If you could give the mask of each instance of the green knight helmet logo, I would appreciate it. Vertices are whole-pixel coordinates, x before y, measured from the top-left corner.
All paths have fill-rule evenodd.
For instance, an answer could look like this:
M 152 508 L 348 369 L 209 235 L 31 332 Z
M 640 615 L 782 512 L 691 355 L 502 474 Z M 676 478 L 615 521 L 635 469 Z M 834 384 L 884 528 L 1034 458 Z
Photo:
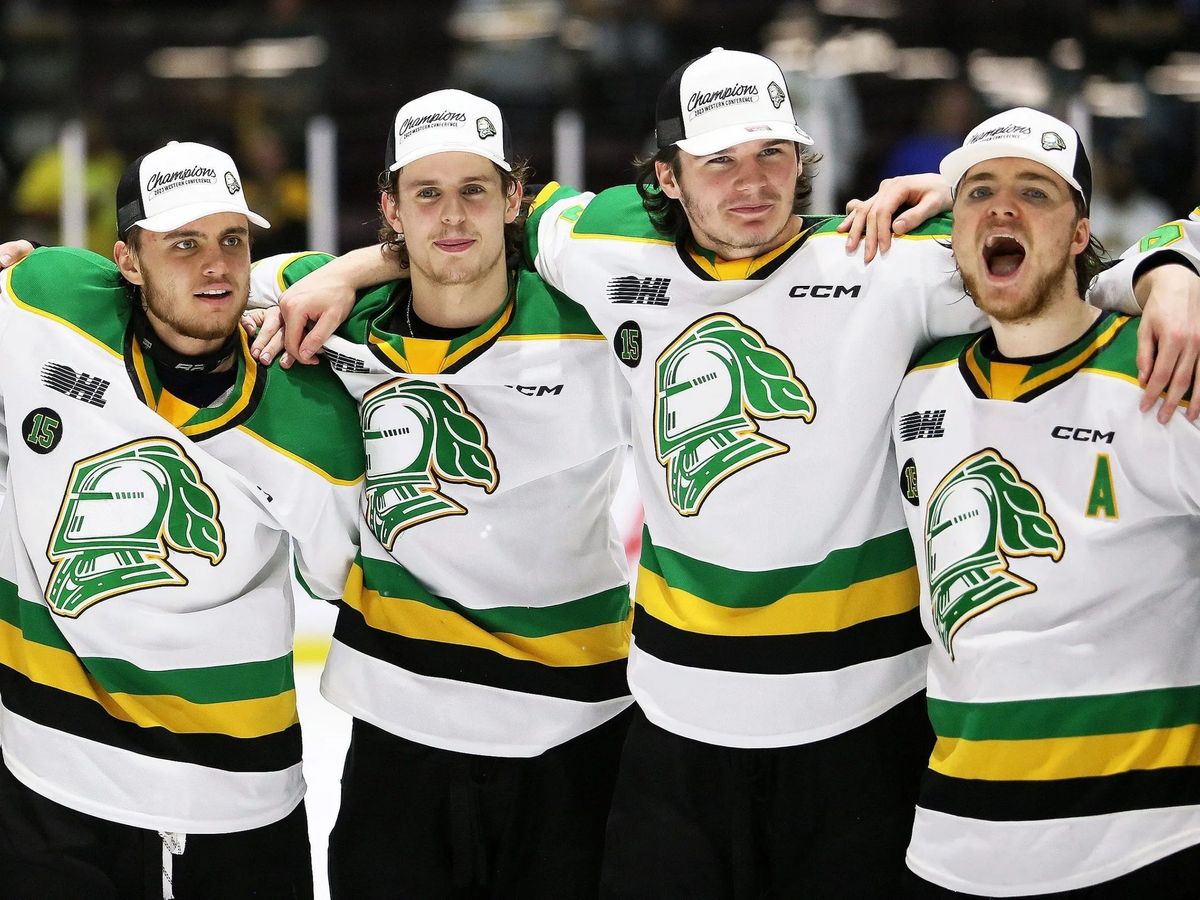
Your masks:
M 461 398 L 448 387 L 417 381 L 397 380 L 383 385 L 364 397 L 361 407 L 361 420 L 367 458 L 365 513 L 369 526 L 380 543 L 390 550 L 400 532 L 415 525 L 444 516 L 465 514 L 468 510 L 439 491 L 441 480 L 476 485 L 490 493 L 498 486 L 498 471 L 482 423 L 469 412 Z
M 187 579 L 167 562 L 169 548 L 207 558 L 214 567 L 225 557 L 225 542 L 216 495 L 204 482 L 197 467 L 178 443 L 165 438 L 139 439 L 75 463 L 46 552 L 54 565 L 44 597 L 53 613 L 75 618 L 94 603 L 120 594 L 151 587 L 187 584 Z
M 759 433 L 756 419 L 799 418 L 808 423 L 813 420 L 817 408 L 804 383 L 797 378 L 787 357 L 766 343 L 761 335 L 729 314 L 717 314 L 693 323 L 656 360 L 655 435 L 657 460 L 665 467 L 669 496 L 674 507 L 685 517 L 697 514 L 706 497 L 719 483 L 747 466 L 789 450 L 789 446 Z
M 1042 496 L 1033 485 L 1023 480 L 1018 470 L 991 447 L 964 460 L 945 476 L 931 495 L 926 517 L 925 542 L 933 620 L 944 648 L 954 659 L 953 642 L 955 634 L 968 620 L 1005 601 L 1036 591 L 1038 587 L 1008 570 L 1009 557 L 1046 556 L 1057 562 L 1063 555 L 1064 543 L 1056 523 L 1046 510 Z

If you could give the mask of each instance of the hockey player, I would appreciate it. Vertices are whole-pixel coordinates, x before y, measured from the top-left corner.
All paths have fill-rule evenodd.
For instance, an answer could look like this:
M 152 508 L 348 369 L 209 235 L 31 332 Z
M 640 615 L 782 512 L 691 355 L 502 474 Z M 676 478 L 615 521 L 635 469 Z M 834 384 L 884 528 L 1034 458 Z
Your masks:
M 1179 415 L 1163 426 L 1137 411 L 1136 320 L 1089 306 L 1080 298 L 1099 261 L 1089 228 L 1090 170 L 1080 138 L 1070 126 L 1041 112 L 1015 108 L 983 122 L 940 165 L 955 192 L 953 254 L 969 297 L 988 317 L 989 331 L 938 343 L 921 358 L 898 392 L 894 426 L 901 490 L 921 581 L 921 618 L 931 638 L 927 701 L 937 740 L 922 787 L 908 860 L 925 882 L 917 896 L 1077 896 L 1104 898 L 1193 896 L 1200 865 L 1200 659 L 1194 636 L 1200 631 L 1200 570 L 1193 550 L 1200 536 L 1200 432 Z M 1175 221 L 1147 237 L 1143 248 L 1170 246 L 1197 260 L 1195 223 Z
M 354 717 L 339 812 L 328 850 L 333 898 L 452 897 L 590 898 L 597 894 L 604 830 L 631 703 L 625 675 L 631 607 L 624 554 L 610 512 L 629 442 L 627 389 L 606 342 L 581 308 L 506 260 L 519 258 L 524 169 L 511 152 L 507 127 L 496 105 L 460 90 L 440 90 L 400 107 L 390 132 L 380 198 L 392 282 L 360 294 L 348 321 L 325 343 L 324 354 L 358 403 L 368 462 L 360 554 L 341 609 L 321 688 L 326 697 Z M 265 259 L 254 268 L 252 302 L 274 301 L 283 289 L 330 260 L 322 254 Z
M 0 891 L 6 897 L 311 897 L 313 891 L 292 664 L 292 568 L 313 592 L 329 601 L 339 597 L 352 559 L 363 468 L 354 407 L 326 367 L 297 372 L 267 371 L 253 360 L 238 322 L 250 288 L 249 224 L 269 224 L 247 208 L 236 167 L 229 155 L 205 145 L 173 142 L 132 162 L 118 186 L 116 264 L 85 251 L 45 247 L 3 273 L 0 290 L 0 399 L 5 497 L 0 516 Z
M 844 250 L 834 222 L 795 216 L 803 190 L 801 148 L 810 142 L 793 118 L 781 71 L 759 55 L 717 50 L 682 67 L 665 86 L 658 103 L 658 155 L 641 170 L 641 185 L 582 195 L 553 185 L 540 196 L 528 223 L 529 251 L 543 279 L 583 304 L 611 343 L 633 392 L 635 465 L 647 514 L 628 673 L 638 708 L 625 747 L 607 839 L 603 893 L 616 897 L 885 896 L 900 889 L 919 777 L 932 742 L 921 698 L 928 645 L 920 627 L 917 573 L 894 484 L 890 432 L 892 398 L 914 354 L 937 337 L 978 328 L 983 316 L 965 302 L 947 248 L 948 222 L 930 222 L 870 266 Z M 302 360 L 330 327 L 313 288 L 289 312 L 289 351 Z M 301 347 L 304 323 L 317 322 Z

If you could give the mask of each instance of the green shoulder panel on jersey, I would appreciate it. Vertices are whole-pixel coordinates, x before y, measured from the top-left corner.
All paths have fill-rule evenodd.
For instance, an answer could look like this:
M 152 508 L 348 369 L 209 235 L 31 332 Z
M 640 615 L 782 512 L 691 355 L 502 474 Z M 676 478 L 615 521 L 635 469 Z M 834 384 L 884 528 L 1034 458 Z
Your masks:
M 90 251 L 71 248 L 47 247 L 39 249 L 9 270 L 7 285 L 16 302 L 33 312 L 53 318 L 103 345 L 116 355 L 121 355 L 129 316 L 129 301 L 121 285 L 117 267 L 113 262 Z
M 625 240 L 673 245 L 674 241 L 657 230 L 642 205 L 642 200 L 634 185 L 623 185 L 606 190 L 596 195 L 579 216 L 572 233 L 574 237 Z
M 915 362 L 910 371 L 927 368 L 932 368 L 948 364 L 956 360 L 961 354 L 964 348 L 976 338 L 977 334 L 958 335 L 940 340 L 930 348 Z
M 363 476 L 365 464 L 357 406 L 328 365 L 323 362 L 316 366 L 295 366 L 287 371 L 277 366 L 268 369 L 268 379 L 262 400 L 243 426 L 277 447 L 319 469 L 336 481 L 354 482 Z
M 953 220 L 948 212 L 929 218 L 900 238 L 942 238 L 949 239 L 951 235 Z
M 302 278 L 331 261 L 335 257 L 326 253 L 315 251 L 306 251 L 297 254 L 282 265 L 277 271 L 278 287 L 282 291 L 294 284 Z
M 1137 349 L 1137 334 L 1141 321 L 1140 317 L 1128 321 L 1115 336 L 1086 366 L 1086 370 L 1134 380 L 1138 380 L 1138 371 L 1136 359 Z M 1118 320 L 1128 320 L 1130 317 L 1118 316 Z
M 514 316 L 500 339 L 541 336 L 586 337 L 600 337 L 599 331 L 583 307 L 564 294 L 547 285 L 537 274 L 528 270 L 521 270 L 518 274 L 517 299 Z

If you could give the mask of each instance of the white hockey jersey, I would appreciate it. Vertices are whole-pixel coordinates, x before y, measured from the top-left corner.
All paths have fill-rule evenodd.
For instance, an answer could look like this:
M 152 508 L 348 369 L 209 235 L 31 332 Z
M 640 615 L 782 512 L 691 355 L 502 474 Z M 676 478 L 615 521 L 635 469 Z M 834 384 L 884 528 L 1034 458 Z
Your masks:
M 388 331 L 397 304 L 408 302 L 407 280 L 365 292 L 323 352 L 359 406 L 367 464 L 360 556 L 341 608 L 321 687 L 324 695 L 343 710 L 391 733 L 442 749 L 492 756 L 531 757 L 600 725 L 632 703 L 625 676 L 631 606 L 624 553 L 610 511 L 630 441 L 627 391 L 604 339 L 577 305 L 552 293 L 533 272 L 518 275 L 507 303 L 476 329 L 451 341 L 413 339 Z M 330 259 L 323 254 L 264 259 L 255 268 L 251 286 L 254 303 L 274 302 L 283 289 Z
M 354 526 L 363 473 L 354 408 L 326 367 L 296 374 L 258 368 L 243 338 L 235 383 L 226 397 L 201 410 L 167 393 L 128 327 L 130 306 L 112 263 L 86 251 L 45 248 L 3 273 L 0 289 L 0 412 L 5 440 L 5 501 L 0 507 L 0 740 L 5 762 L 19 780 L 55 802 L 106 820 L 144 828 L 191 833 L 231 832 L 259 827 L 280 819 L 298 804 L 304 792 L 292 667 L 291 534 L 299 574 L 315 594 L 330 600 L 339 598 L 357 544 Z
M 818 220 L 789 243 L 759 258 L 726 263 L 657 234 L 632 187 L 615 188 L 593 196 L 550 184 L 538 197 L 528 225 L 529 253 L 542 277 L 584 305 L 623 362 L 633 399 L 635 467 L 647 515 L 628 672 L 635 699 L 655 724 L 689 738 L 732 747 L 775 747 L 819 740 L 862 725 L 922 688 L 927 645 L 919 620 L 917 575 L 894 484 L 890 434 L 892 397 L 914 356 L 937 338 L 980 328 L 983 319 L 963 292 L 947 245 L 949 220 L 932 220 L 869 266 L 847 252 L 834 220 Z
M 997 359 L 992 334 L 946 341 L 932 349 L 904 381 L 896 401 L 894 433 L 905 512 L 919 563 L 922 620 L 931 638 L 927 700 L 937 740 L 923 784 L 908 859 L 915 872 L 945 888 L 988 897 L 1060 892 L 1107 881 L 1200 841 L 1200 554 L 1200 431 L 1178 414 L 1164 427 L 1137 409 L 1136 321 L 1106 312 L 1082 337 L 1058 352 L 1022 362 Z

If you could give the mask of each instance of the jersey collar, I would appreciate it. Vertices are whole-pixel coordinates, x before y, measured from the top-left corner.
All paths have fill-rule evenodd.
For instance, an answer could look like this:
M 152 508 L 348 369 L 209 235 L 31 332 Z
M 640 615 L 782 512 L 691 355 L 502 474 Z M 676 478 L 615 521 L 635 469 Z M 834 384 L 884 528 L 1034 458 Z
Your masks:
M 800 248 L 811 233 L 812 229 L 802 227 L 801 231 L 779 247 L 759 256 L 735 260 L 723 260 L 712 251 L 698 245 L 691 239 L 677 243 L 677 251 L 685 265 L 700 278 L 707 281 L 742 280 L 762 280 L 767 278 Z
M 1059 350 L 1038 356 L 1013 359 L 1004 357 L 997 349 L 993 331 L 989 329 L 968 343 L 960 355 L 958 362 L 960 375 L 977 398 L 1026 402 L 1062 384 L 1112 342 L 1130 318 L 1106 311 L 1100 315 L 1079 338 Z
M 512 319 L 515 308 L 517 279 L 511 270 L 508 275 L 509 287 L 507 299 L 485 322 L 465 334 L 447 340 L 408 337 L 388 330 L 387 326 L 392 320 L 393 313 L 400 303 L 407 302 L 410 289 L 407 282 L 397 282 L 387 301 L 370 320 L 366 336 L 369 349 L 388 368 L 410 374 L 434 374 L 456 372 L 477 357 L 495 342 Z
M 221 401 L 209 407 L 199 408 L 176 397 L 164 388 L 159 378 L 152 359 L 145 354 L 134 335 L 132 327 L 126 330 L 124 362 L 136 394 L 140 400 L 187 436 L 195 440 L 202 440 L 241 424 L 253 413 L 261 397 L 267 381 L 267 371 L 251 357 L 247 334 L 238 326 L 238 346 L 234 356 L 237 372 L 232 388 Z

